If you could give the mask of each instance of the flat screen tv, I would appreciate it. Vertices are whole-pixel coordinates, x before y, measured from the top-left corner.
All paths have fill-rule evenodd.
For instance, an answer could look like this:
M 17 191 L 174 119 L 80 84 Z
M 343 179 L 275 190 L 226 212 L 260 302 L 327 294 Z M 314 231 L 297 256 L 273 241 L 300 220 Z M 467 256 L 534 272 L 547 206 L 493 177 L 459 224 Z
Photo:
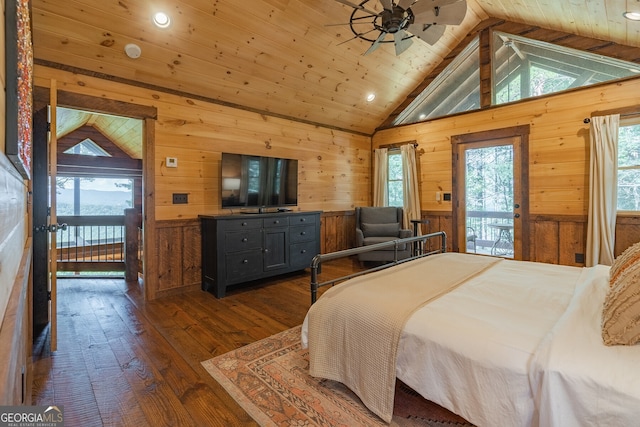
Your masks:
M 227 153 L 222 153 L 221 164 L 221 202 L 222 208 L 258 208 L 260 212 L 262 208 L 292 206 L 297 205 L 298 176 L 298 160 L 294 159 Z

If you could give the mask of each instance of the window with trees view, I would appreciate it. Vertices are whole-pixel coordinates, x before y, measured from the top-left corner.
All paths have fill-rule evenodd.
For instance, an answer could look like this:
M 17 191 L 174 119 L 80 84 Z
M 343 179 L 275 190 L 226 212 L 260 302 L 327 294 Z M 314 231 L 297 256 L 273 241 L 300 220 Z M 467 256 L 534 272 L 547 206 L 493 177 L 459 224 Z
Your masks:
M 640 211 L 640 123 L 629 125 L 621 124 L 619 129 L 618 146 L 618 180 L 617 209 L 620 211 Z
M 401 154 L 400 150 L 396 150 L 388 153 L 388 173 L 387 177 L 388 191 L 388 206 L 403 207 L 404 202 L 403 185 L 403 170 Z
M 640 67 L 634 63 L 506 33 L 494 31 L 491 58 L 493 76 L 492 83 L 492 104 L 497 105 L 586 86 L 640 74 Z M 476 36 L 469 44 L 394 120 L 393 125 L 408 124 L 467 111 L 480 110 L 480 51 L 479 40 Z

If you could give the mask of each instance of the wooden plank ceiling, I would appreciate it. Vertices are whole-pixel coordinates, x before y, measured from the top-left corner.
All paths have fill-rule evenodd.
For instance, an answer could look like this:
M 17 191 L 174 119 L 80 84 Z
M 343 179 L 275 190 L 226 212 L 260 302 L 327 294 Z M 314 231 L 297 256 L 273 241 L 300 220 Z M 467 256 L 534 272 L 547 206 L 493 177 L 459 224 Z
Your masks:
M 162 2 L 151 0 L 32 0 L 35 61 L 40 64 L 69 67 L 152 87 L 160 87 L 244 108 L 354 132 L 372 134 L 442 60 L 476 25 L 489 18 L 503 19 L 636 47 L 640 47 L 640 22 L 627 21 L 622 16 L 623 11 L 634 8 L 640 11 L 639 0 L 467 0 L 467 15 L 460 26 L 448 26 L 444 36 L 433 47 L 417 39 L 406 52 L 396 58 L 392 44 L 386 44 L 367 56 L 362 56 L 370 44 L 359 39 L 347 41 L 353 36 L 348 26 L 327 26 L 331 24 L 348 22 L 352 9 L 333 0 L 173 0 L 166 10 L 172 20 L 171 26 L 163 30 L 152 25 L 151 16 Z M 143 54 L 135 60 L 125 56 L 124 45 L 136 42 Z M 380 9 L 378 0 L 370 0 L 366 7 Z M 372 102 L 366 102 L 366 95 L 372 92 L 378 97 Z

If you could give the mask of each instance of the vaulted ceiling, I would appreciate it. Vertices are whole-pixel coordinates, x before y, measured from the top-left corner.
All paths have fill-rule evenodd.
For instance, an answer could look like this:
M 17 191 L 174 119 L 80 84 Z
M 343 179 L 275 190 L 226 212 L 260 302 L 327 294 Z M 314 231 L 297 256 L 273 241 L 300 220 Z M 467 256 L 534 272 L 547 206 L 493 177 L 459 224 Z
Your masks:
M 418 40 L 402 55 L 396 57 L 392 44 L 386 44 L 367 56 L 362 55 L 370 44 L 359 39 L 349 41 L 353 36 L 348 26 L 329 26 L 348 22 L 352 9 L 334 0 L 177 0 L 169 2 L 153 0 L 32 0 L 34 51 L 36 63 L 86 72 L 153 88 L 161 88 L 230 105 L 325 126 L 370 134 L 388 118 L 443 60 L 480 23 L 491 18 L 526 24 L 640 48 L 640 22 L 626 21 L 621 14 L 626 10 L 640 11 L 640 0 L 467 0 L 467 13 L 461 26 L 448 26 L 443 37 L 433 46 Z M 167 29 L 159 29 L 152 24 L 151 16 L 163 6 L 173 21 Z M 141 49 L 141 56 L 134 60 L 125 55 L 124 46 L 135 42 Z M 379 0 L 369 0 L 367 7 L 380 10 Z M 366 95 L 376 93 L 375 101 L 367 102 Z

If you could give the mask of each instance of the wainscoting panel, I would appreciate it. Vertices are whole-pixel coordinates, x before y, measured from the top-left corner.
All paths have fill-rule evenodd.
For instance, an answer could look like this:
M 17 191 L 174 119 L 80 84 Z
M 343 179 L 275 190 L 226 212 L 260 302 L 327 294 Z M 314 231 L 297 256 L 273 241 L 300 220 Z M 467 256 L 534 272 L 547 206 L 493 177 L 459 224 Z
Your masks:
M 200 223 L 198 219 L 165 220 L 156 222 L 156 232 L 158 247 L 158 279 L 159 287 L 156 291 L 156 297 L 200 289 L 201 279 L 201 242 Z M 530 219 L 530 235 L 529 260 L 533 261 L 574 266 L 584 266 L 584 256 L 586 249 L 586 236 L 587 218 L 580 216 L 551 216 L 533 215 Z M 355 246 L 355 211 L 344 211 L 324 212 L 321 216 L 321 252 L 326 253 L 351 248 Z M 616 257 L 627 248 L 640 240 L 640 216 L 625 216 L 618 218 L 616 234 Z M 448 251 L 452 251 L 453 235 L 452 212 L 422 211 L 421 218 L 429 220 L 429 224 L 422 225 L 423 234 L 445 230 L 448 240 Z

